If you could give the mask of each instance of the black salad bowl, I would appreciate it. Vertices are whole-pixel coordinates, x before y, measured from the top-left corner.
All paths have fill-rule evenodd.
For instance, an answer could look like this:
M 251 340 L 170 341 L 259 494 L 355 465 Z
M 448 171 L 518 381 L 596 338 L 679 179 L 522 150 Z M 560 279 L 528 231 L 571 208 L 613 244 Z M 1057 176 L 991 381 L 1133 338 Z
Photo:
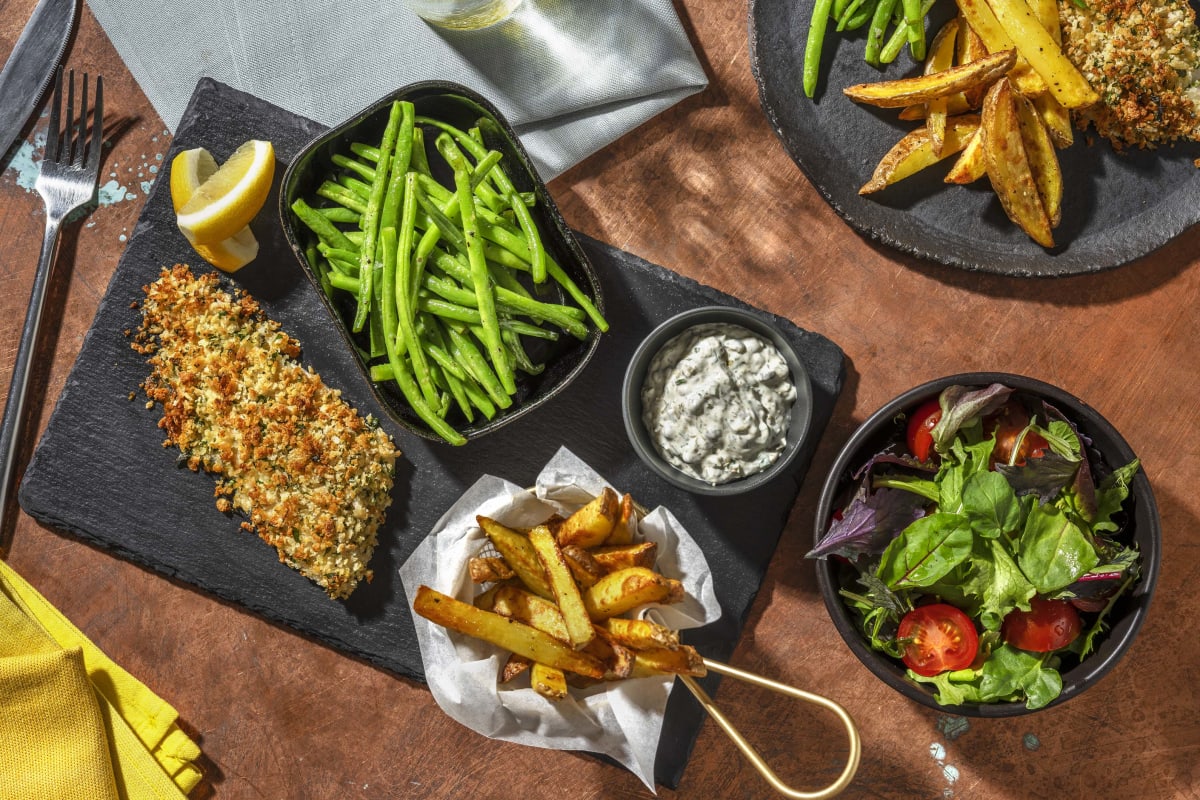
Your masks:
M 652 471 L 671 484 L 697 494 L 723 496 L 746 493 L 766 484 L 785 471 L 798 454 L 809 430 L 812 412 L 812 391 L 809 376 L 793 347 L 783 335 L 763 318 L 751 311 L 721 306 L 706 306 L 686 311 L 661 323 L 639 345 L 627 366 L 622 387 L 622 410 L 624 425 L 631 445 L 638 456 Z M 776 461 L 761 472 L 725 483 L 713 485 L 686 474 L 667 462 L 659 453 L 643 421 L 641 392 L 651 360 L 666 343 L 689 328 L 706 323 L 726 323 L 740 326 L 762 337 L 774 345 L 788 365 L 797 396 L 792 408 L 785 446 Z
M 816 511 L 814 543 L 819 543 L 828 530 L 834 513 L 845 507 L 858 485 L 852 474 L 872 456 L 894 441 L 905 442 L 906 415 L 925 401 L 937 397 L 946 387 L 957 385 L 981 388 L 997 382 L 1014 389 L 1016 395 L 1051 403 L 1074 424 L 1085 439 L 1089 461 L 1098 476 L 1132 461 L 1136 455 L 1120 433 L 1096 410 L 1063 389 L 1029 377 L 1007 373 L 977 372 L 942 377 L 906 391 L 875 412 L 856 430 L 838 454 L 824 484 Z M 1052 708 L 1077 697 L 1098 682 L 1128 653 L 1146 617 L 1159 572 L 1161 549 L 1161 524 L 1153 493 L 1144 469 L 1137 470 L 1124 506 L 1129 517 L 1127 526 L 1141 554 L 1140 574 L 1135 585 L 1117 600 L 1108 616 L 1110 626 L 1093 653 L 1062 672 L 1063 687 L 1060 695 L 1041 709 Z M 986 718 L 1009 717 L 1032 713 L 1022 701 L 955 705 L 939 705 L 930 686 L 907 679 L 903 663 L 871 648 L 859 626 L 854 612 L 838 593 L 843 587 L 861 591 L 854 568 L 836 557 L 815 560 L 817 580 L 827 609 L 839 633 L 855 656 L 881 680 L 911 700 L 944 713 Z
M 555 204 L 513 128 L 491 102 L 466 86 L 444 81 L 425 81 L 401 87 L 307 143 L 285 171 L 280 190 L 279 214 L 286 239 L 309 281 L 317 288 L 352 360 L 390 418 L 407 431 L 431 441 L 442 441 L 411 409 L 394 381 L 373 382 L 370 378 L 367 332 L 353 333 L 350 324 L 354 315 L 354 301 L 347 292 L 324 293 L 316 270 L 315 237 L 290 209 L 298 197 L 314 206 L 322 204 L 315 191 L 324 180 L 344 172 L 333 161 L 334 154 L 350 154 L 351 143 L 379 144 L 393 101 L 404 100 L 414 103 L 416 115 L 442 121 L 465 131 L 476 129 L 486 147 L 502 153 L 501 164 L 518 192 L 531 193 L 537 198 L 531 212 L 548 255 L 603 314 L 600 282 L 589 260 Z M 517 391 L 511 406 L 489 420 L 477 415 L 473 424 L 455 416 L 458 409 L 452 409 L 447 419 L 469 441 L 495 431 L 514 420 L 532 412 L 562 391 L 585 367 L 598 348 L 600 332 L 591 324 L 586 340 L 562 334 L 554 341 L 522 337 L 532 361 L 545 365 L 537 376 L 517 371 Z M 438 129 L 426 125 L 425 148 L 432 173 L 443 185 L 453 186 L 452 175 L 433 143 Z M 550 279 L 538 287 L 523 281 L 536 298 L 552 303 L 571 302 L 559 284 Z

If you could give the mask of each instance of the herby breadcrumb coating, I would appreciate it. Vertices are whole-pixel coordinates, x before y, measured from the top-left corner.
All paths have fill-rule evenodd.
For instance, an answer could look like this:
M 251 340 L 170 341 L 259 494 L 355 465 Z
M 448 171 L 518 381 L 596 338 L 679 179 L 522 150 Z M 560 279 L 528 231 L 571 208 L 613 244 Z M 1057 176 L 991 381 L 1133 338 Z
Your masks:
M 144 288 L 143 319 L 132 347 L 148 357 L 152 372 L 142 385 L 152 403 L 162 404 L 163 416 L 158 425 L 168 434 L 164 446 L 177 445 L 190 468 L 217 474 L 216 506 L 225 513 L 236 509 L 249 518 L 241 525 L 278 549 L 279 559 L 318 584 L 333 598 L 344 598 L 373 574 L 368 566 L 391 495 L 397 451 L 390 437 L 369 417 L 364 419 L 317 375 L 297 362 L 300 344 L 264 315 L 256 301 L 241 291 L 224 291 L 215 272 L 196 277 L 187 266 L 176 265 Z
M 1179 140 L 1200 140 L 1200 33 L 1195 26 L 1195 13 L 1187 0 L 1088 0 L 1082 9 L 1071 0 L 1058 0 L 1065 52 L 1101 97 L 1101 101 L 1090 108 L 1076 112 L 1076 122 L 1084 129 L 1090 124 L 1119 149 L 1131 147 L 1153 147 Z

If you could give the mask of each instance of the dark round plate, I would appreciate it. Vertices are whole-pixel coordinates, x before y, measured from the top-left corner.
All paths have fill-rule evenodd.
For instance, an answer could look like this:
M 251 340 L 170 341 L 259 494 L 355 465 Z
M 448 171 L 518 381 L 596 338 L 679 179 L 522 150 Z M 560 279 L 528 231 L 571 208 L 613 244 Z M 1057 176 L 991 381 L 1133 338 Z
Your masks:
M 1108 143 L 1077 131 L 1075 144 L 1060 152 L 1065 188 L 1062 221 L 1054 233 L 1058 247 L 1048 251 L 1035 244 L 1006 216 L 986 179 L 967 187 L 945 185 L 942 180 L 952 158 L 868 198 L 857 195 L 881 158 L 900 137 L 917 125 L 897 120 L 898 109 L 875 109 L 852 102 L 841 93 L 844 86 L 917 74 L 919 68 L 906 51 L 882 73 L 864 62 L 865 27 L 847 36 L 830 32 L 826 37 L 816 100 L 805 98 L 801 84 L 803 55 L 813 0 L 751 0 L 749 12 L 750 59 L 765 114 L 790 156 L 841 217 L 863 235 L 915 256 L 960 268 L 1017 276 L 1063 276 L 1112 269 L 1152 252 L 1200 220 L 1200 144 L 1192 143 L 1116 154 Z M 954 11 L 954 3 L 941 2 L 930 16 L 930 36 Z

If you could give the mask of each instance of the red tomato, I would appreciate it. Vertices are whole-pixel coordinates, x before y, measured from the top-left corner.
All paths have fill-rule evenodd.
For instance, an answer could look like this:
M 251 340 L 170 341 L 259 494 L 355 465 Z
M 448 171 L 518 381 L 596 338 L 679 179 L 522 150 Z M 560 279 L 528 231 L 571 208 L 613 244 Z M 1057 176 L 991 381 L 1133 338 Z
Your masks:
M 906 434 L 906 442 L 909 450 L 920 462 L 928 461 L 933 451 L 933 441 L 931 432 L 943 416 L 938 398 L 933 398 L 920 405 L 910 416 Z
M 1035 652 L 1049 652 L 1068 646 L 1080 633 L 1082 626 L 1081 618 L 1073 605 L 1066 600 L 1050 600 L 1035 596 L 1031 601 L 1030 611 L 1014 610 L 1007 615 L 1002 625 L 1001 632 L 1006 642 L 1020 649 Z
M 1025 464 L 1027 458 L 1037 458 L 1044 455 L 1049 446 L 1044 437 L 1031 430 L 1025 435 L 1013 460 L 1013 452 L 1020 434 L 1030 424 L 1030 417 L 1022 405 L 1018 402 L 1011 400 L 985 422 L 985 430 L 995 430 L 997 442 L 993 455 L 996 462 L 1021 466 Z
M 960 610 L 948 604 L 936 603 L 917 607 L 911 611 L 901 620 L 898 631 L 898 638 L 910 640 L 904 650 L 903 663 L 917 674 L 928 677 L 947 671 L 960 670 L 971 666 L 976 656 L 978 648 L 978 634 L 970 618 Z

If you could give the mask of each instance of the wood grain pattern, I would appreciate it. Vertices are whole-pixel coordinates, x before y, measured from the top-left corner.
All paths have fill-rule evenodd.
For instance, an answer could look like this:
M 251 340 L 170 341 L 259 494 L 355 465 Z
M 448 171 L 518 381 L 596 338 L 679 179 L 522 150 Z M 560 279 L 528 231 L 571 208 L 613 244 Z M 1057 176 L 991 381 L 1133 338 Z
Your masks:
M 1196 797 L 1200 789 L 1200 695 L 1194 678 L 1200 640 L 1177 627 L 1199 615 L 1200 459 L 1194 444 L 1200 413 L 1193 397 L 1200 350 L 1200 228 L 1194 228 L 1153 255 L 1113 272 L 1052 281 L 1020 280 L 962 272 L 898 256 L 855 235 L 825 204 L 787 157 L 763 118 L 748 64 L 745 3 L 681 0 L 676 4 L 712 84 L 560 177 L 550 185 L 569 223 L 591 235 L 777 313 L 836 341 L 848 354 L 849 378 L 732 662 L 738 666 L 835 697 L 857 718 L 865 756 L 849 797 L 910 798 Z M 953 372 L 985 369 L 1020 372 L 1058 384 L 1088 401 L 1115 424 L 1143 459 L 1162 512 L 1165 540 L 1161 579 L 1148 621 L 1128 657 L 1096 688 L 1063 707 L 1022 719 L 969 722 L 923 709 L 892 692 L 858 664 L 829 623 L 805 554 L 821 476 L 855 425 L 886 400 L 917 382 Z M 653 796 L 629 773 L 586 756 L 527 749 L 470 735 L 438 710 L 427 691 L 41 527 L 19 512 L 12 520 L 11 563 L 109 654 L 173 703 L 204 749 L 207 779 L 194 796 L 224 798 L 562 797 L 628 798 Z M 53 406 L 144 200 L 140 185 L 170 143 L 164 127 L 85 6 L 67 65 L 105 74 L 111 145 L 101 169 L 109 199 L 64 235 L 34 382 L 32 430 L 21 451 L 26 460 Z M 732 681 L 725 681 L 716 699 L 784 777 L 799 786 L 824 785 L 839 769 L 844 747 L 834 722 Z M 0 381 L 7 386 L 42 232 L 42 203 L 23 181 L 18 148 L 0 163 Z M 659 797 L 758 798 L 770 792 L 714 725 L 705 724 L 681 787 Z M 34 0 L 8 0 L 0 17 L 0 55 L 7 55 Z M 28 142 L 45 123 L 42 119 L 24 131 Z

